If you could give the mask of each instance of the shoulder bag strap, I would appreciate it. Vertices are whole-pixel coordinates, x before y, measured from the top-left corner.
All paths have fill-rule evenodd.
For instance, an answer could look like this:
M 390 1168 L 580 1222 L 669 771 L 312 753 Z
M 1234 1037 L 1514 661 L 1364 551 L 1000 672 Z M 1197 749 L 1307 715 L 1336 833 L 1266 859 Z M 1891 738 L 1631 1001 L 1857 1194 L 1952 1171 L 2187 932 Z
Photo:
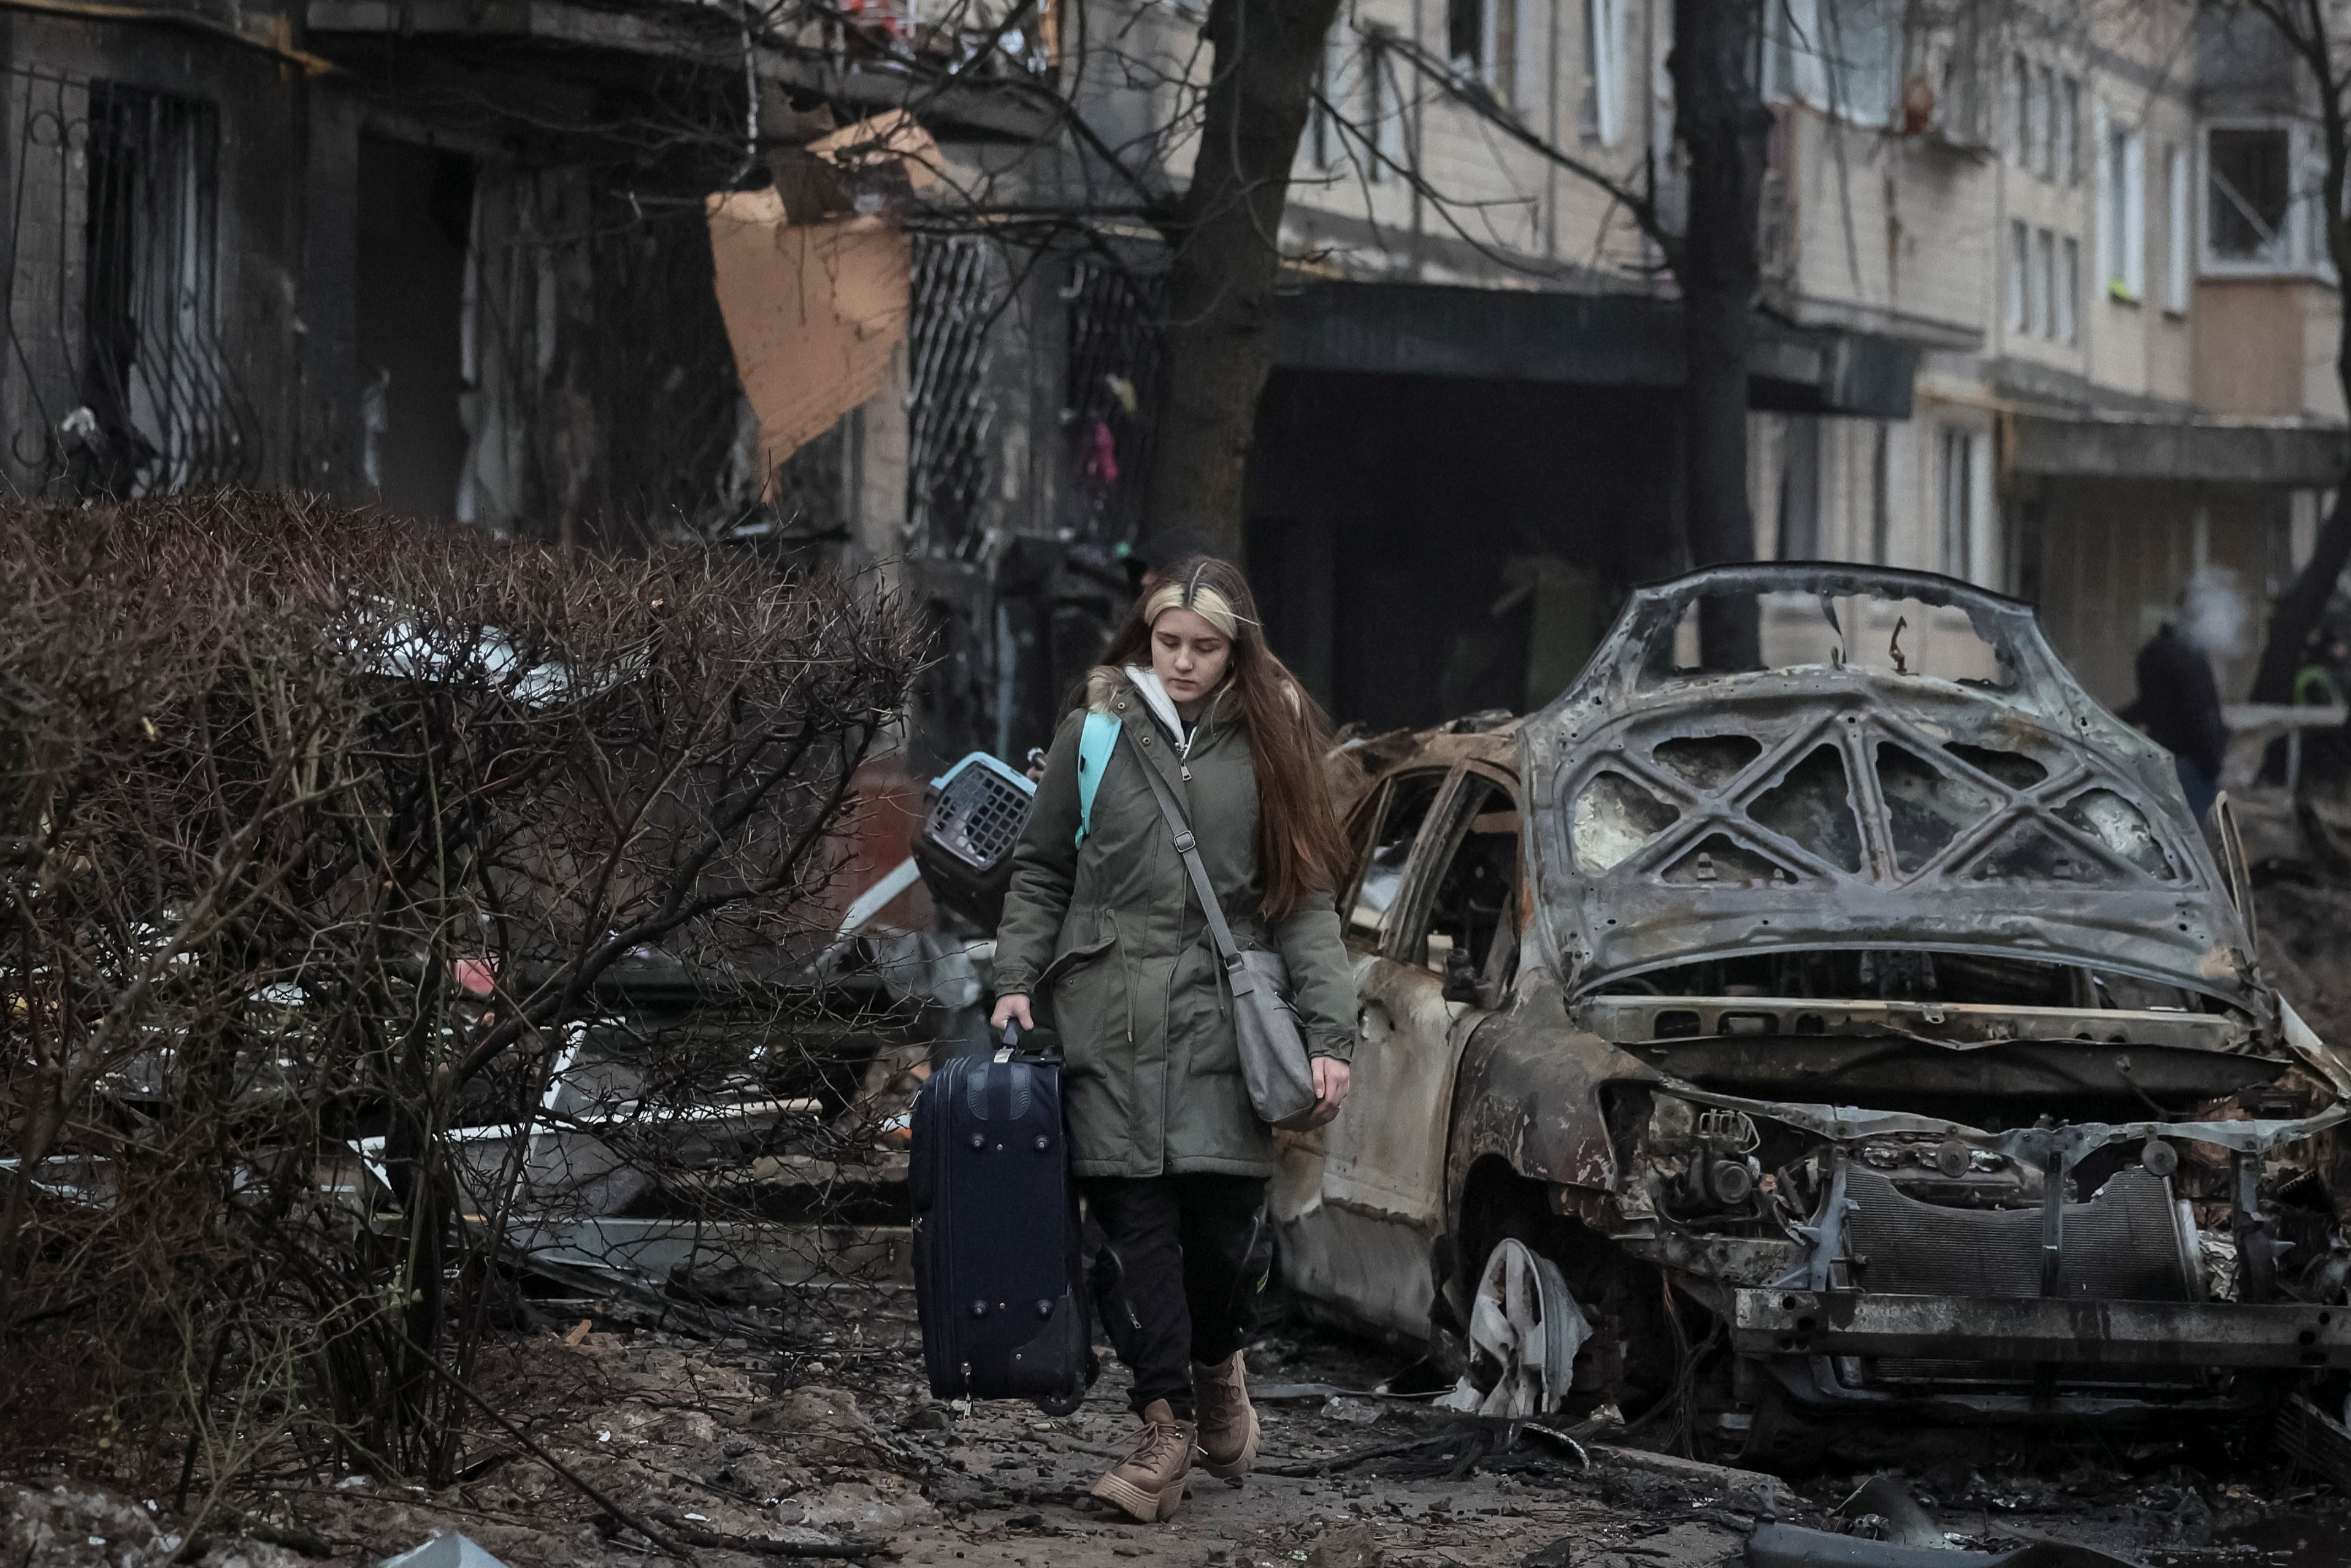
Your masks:
M 1141 769 L 1152 787 L 1209 925 L 1212 940 L 1220 957 L 1228 964 L 1238 956 L 1238 949 L 1207 873 L 1196 848 L 1196 842 L 1169 785 L 1148 758 L 1139 759 Z

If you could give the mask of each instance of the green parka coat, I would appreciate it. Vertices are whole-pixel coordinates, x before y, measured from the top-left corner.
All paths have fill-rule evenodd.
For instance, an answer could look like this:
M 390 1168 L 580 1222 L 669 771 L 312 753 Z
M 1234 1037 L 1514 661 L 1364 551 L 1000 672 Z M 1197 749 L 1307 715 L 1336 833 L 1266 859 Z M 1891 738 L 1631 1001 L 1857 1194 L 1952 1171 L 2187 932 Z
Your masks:
M 1181 800 L 1237 944 L 1281 954 L 1310 1054 L 1348 1061 L 1354 1039 L 1352 967 L 1330 896 L 1318 894 L 1268 930 L 1254 852 L 1259 798 L 1247 733 L 1223 693 L 1211 699 L 1184 758 L 1123 673 L 1103 667 L 1089 676 L 1088 710 L 1113 714 L 1123 727 L 1093 799 L 1091 831 L 1080 847 L 1079 743 L 1083 713 L 1071 713 L 1058 727 L 1015 867 L 998 935 L 995 983 L 998 994 L 1030 994 L 1039 1023 L 1057 1028 L 1065 1051 L 1064 1094 L 1077 1176 L 1137 1177 L 1198 1172 L 1265 1176 L 1272 1170 L 1271 1134 L 1253 1112 L 1240 1071 L 1229 997 L 1205 920 L 1153 790 L 1138 768 L 1156 767 Z

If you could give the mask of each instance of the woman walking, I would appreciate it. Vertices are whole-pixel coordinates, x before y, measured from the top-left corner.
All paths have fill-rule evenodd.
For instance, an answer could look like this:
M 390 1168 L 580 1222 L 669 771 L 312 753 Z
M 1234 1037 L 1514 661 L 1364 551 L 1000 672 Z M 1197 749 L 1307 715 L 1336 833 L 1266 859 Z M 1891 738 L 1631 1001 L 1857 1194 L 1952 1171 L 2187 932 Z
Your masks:
M 1123 624 L 1051 745 L 998 933 L 996 1029 L 1047 1012 L 1065 1048 L 1064 1099 L 1080 1189 L 1107 1239 L 1112 1341 L 1133 1375 L 1132 1406 L 1143 1424 L 1131 1451 L 1092 1490 L 1143 1521 L 1171 1517 L 1181 1505 L 1195 1457 L 1214 1476 L 1239 1478 L 1255 1459 L 1259 1426 L 1246 1392 L 1240 1343 L 1266 1270 L 1265 1194 L 1275 1149 L 1243 1085 L 1230 999 L 1203 913 L 1145 768 L 1155 769 L 1180 803 L 1236 943 L 1282 956 L 1312 1065 L 1318 1122 L 1334 1116 L 1346 1094 L 1353 1035 L 1352 977 L 1332 898 L 1347 853 L 1320 771 L 1325 733 L 1320 713 L 1266 644 L 1245 580 L 1230 564 L 1204 556 L 1174 565 Z M 1081 730 L 1088 712 L 1114 719 L 1117 739 L 1092 781 L 1081 779 Z

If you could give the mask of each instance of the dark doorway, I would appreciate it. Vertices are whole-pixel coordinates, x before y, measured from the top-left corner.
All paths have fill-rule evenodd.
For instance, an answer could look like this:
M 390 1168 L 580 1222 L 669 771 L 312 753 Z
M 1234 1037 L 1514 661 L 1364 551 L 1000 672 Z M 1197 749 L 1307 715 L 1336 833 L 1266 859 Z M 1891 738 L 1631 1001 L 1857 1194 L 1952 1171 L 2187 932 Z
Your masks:
M 465 385 L 462 352 L 465 267 L 475 177 L 472 159 L 412 143 L 366 136 L 359 153 L 358 359 L 365 441 L 362 469 L 374 499 L 401 515 L 440 519 L 455 518 L 468 439 L 459 411 Z
M 1673 517 L 1674 402 L 1670 392 L 1454 378 L 1280 371 L 1261 400 L 1249 479 L 1249 567 L 1273 646 L 1336 718 L 1374 730 L 1429 725 L 1487 708 L 1527 712 L 1549 703 L 1573 679 L 1629 585 L 1678 570 Z

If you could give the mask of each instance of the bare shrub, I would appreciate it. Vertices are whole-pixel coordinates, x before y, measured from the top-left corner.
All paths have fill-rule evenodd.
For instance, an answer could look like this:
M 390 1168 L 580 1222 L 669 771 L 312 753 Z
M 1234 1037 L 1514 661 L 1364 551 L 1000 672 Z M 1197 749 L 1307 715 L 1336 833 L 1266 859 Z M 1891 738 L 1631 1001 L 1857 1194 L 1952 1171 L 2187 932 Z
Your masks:
M 273 1465 L 346 1464 L 445 1479 L 457 1460 L 474 1347 L 501 1310 L 497 1260 L 568 1049 L 613 1019 L 611 988 L 627 975 L 664 974 L 775 1019 L 825 935 L 824 898 L 854 772 L 902 703 L 915 655 L 894 604 L 841 582 L 699 551 L 624 559 L 548 550 L 267 495 L 221 494 L 84 510 L 0 509 L 0 1373 L 26 1417 L 0 1429 L 0 1461 L 96 1448 L 117 1470 L 209 1498 L 266 1453 Z M 636 1114 L 688 1107 L 716 1082 L 789 1075 L 770 1030 L 718 1029 L 651 1053 L 616 1099 Z

